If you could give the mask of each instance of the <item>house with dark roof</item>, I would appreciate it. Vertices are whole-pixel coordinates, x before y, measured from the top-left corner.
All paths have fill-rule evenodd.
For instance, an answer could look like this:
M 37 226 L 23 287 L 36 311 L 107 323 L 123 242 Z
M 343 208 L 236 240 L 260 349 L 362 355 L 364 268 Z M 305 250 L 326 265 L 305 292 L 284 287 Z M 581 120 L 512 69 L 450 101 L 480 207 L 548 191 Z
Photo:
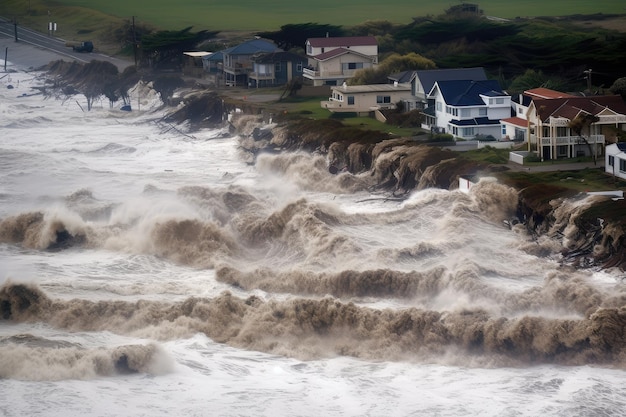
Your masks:
M 605 172 L 613 176 L 626 180 L 626 143 L 618 143 L 611 144 L 606 146 L 605 167 Z
M 581 97 L 568 95 L 562 92 L 563 96 L 556 98 L 541 98 L 533 99 L 529 106 L 527 114 L 529 133 L 528 150 L 536 152 L 542 160 L 549 160 L 563 158 L 571 158 L 581 156 L 600 156 L 604 154 L 604 145 L 608 138 L 612 143 L 616 141 L 616 130 L 626 130 L 626 102 L 618 95 Z M 579 117 L 586 117 L 588 121 L 579 136 L 570 126 L 572 121 Z
M 503 91 L 496 80 L 451 80 L 449 81 L 435 81 L 428 95 L 428 99 L 434 101 L 433 111 L 431 115 L 426 114 L 426 123 L 432 130 L 451 134 L 458 139 L 473 139 L 477 138 L 500 139 L 501 135 L 501 129 L 500 120 L 509 117 L 511 113 L 511 97 Z
M 253 71 L 253 63 L 252 58 L 260 53 L 277 52 L 282 51 L 272 42 L 264 39 L 256 38 L 242 43 L 230 48 L 221 51 L 222 57 L 222 64 L 221 73 L 223 82 L 227 85 L 232 86 L 248 86 L 248 74 Z
M 269 52 L 256 54 L 251 59 L 253 66 L 252 72 L 248 73 L 249 87 L 267 87 L 280 85 L 284 85 L 296 77 L 302 77 L 303 73 L 303 69 L 307 61 L 306 57 L 301 56 L 290 52 L 280 51 L 275 52 Z
M 412 94 L 416 103 L 412 106 L 406 106 L 407 110 L 418 109 L 424 109 L 434 104 L 434 101 L 428 102 L 428 95 L 437 81 L 454 81 L 459 80 L 482 81 L 487 80 L 485 72 L 482 67 L 475 67 L 471 68 L 438 69 L 428 70 L 417 70 L 413 72 L 410 81 Z
M 354 37 L 338 37 L 310 38 L 306 41 L 305 48 L 308 60 L 307 66 L 304 68 L 303 75 L 305 79 L 310 80 L 314 86 L 329 85 L 340 85 L 353 76 L 356 71 L 376 66 L 378 62 L 378 44 L 375 36 L 358 36 Z

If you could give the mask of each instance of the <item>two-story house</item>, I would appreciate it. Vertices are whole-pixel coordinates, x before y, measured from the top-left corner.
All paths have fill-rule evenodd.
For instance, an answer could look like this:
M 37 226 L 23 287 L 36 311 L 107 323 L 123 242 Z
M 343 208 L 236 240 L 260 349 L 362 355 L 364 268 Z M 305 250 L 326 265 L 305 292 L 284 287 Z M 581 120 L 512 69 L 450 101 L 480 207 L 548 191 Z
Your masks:
M 510 140 L 523 142 L 528 140 L 529 136 L 528 122 L 527 115 L 530 104 L 534 99 L 545 99 L 569 97 L 574 97 L 573 95 L 541 87 L 524 91 L 522 94 L 513 95 L 511 99 L 511 116 L 501 120 L 502 133 L 501 140 Z
M 248 86 L 248 74 L 253 72 L 253 63 L 252 58 L 260 53 L 275 52 L 282 51 L 273 42 L 259 38 L 255 38 L 242 43 L 230 48 L 221 51 L 222 57 L 222 65 L 221 69 L 223 81 L 226 85 L 235 86 Z
M 603 155 L 605 140 L 607 136 L 614 142 L 615 129 L 626 130 L 626 104 L 620 95 L 579 97 L 561 93 L 563 97 L 553 98 L 533 98 L 529 106 L 527 114 L 529 130 L 529 151 L 536 152 L 542 160 L 548 160 L 581 156 L 593 156 L 597 157 Z M 590 121 L 579 136 L 569 124 L 578 117 L 586 117 Z
M 485 72 L 482 67 L 474 67 L 472 68 L 436 69 L 430 70 L 417 70 L 413 71 L 410 81 L 411 87 L 411 91 L 413 98 L 413 103 L 405 103 L 405 109 L 408 111 L 415 109 L 425 109 L 435 104 L 432 98 L 429 103 L 428 95 L 437 81 L 452 81 L 459 80 L 482 81 L 487 80 Z
M 279 85 L 284 85 L 296 77 L 302 77 L 304 67 L 306 63 L 306 58 L 290 52 L 280 51 L 276 52 L 259 53 L 251 58 L 253 66 L 252 71 L 248 74 L 249 84 L 250 87 L 267 87 Z
M 358 36 L 356 37 L 336 37 L 310 38 L 306 41 L 305 48 L 308 60 L 308 64 L 303 73 L 304 78 L 310 80 L 314 86 L 329 85 L 340 85 L 352 77 L 357 70 L 375 67 L 378 63 L 378 44 L 375 36 Z
M 500 138 L 501 129 L 500 120 L 504 118 L 510 117 L 511 97 L 503 92 L 497 80 L 484 80 L 480 81 L 466 80 L 455 80 L 453 81 L 436 81 L 428 95 L 428 99 L 434 101 L 434 119 L 430 118 L 432 130 L 448 133 L 459 139 L 489 138 L 494 139 Z

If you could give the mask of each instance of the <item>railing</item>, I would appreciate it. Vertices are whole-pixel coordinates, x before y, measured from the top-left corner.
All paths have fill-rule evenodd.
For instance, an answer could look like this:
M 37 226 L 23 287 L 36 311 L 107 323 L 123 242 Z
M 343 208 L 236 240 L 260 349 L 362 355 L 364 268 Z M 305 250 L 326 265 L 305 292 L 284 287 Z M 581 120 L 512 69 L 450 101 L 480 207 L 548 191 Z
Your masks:
M 324 72 L 311 69 L 303 68 L 303 74 L 313 78 L 328 77 L 352 77 L 357 70 L 337 71 L 324 71 Z
M 222 69 L 226 72 L 228 72 L 234 74 L 246 74 L 251 72 L 252 70 L 252 66 L 244 66 L 240 64 L 236 64 L 235 66 L 226 66 Z
M 548 146 L 554 144 L 558 146 L 561 145 L 570 145 L 585 144 L 585 140 L 578 136 L 565 136 L 567 137 L 545 138 L 541 138 L 541 146 Z M 604 135 L 592 135 L 586 138 L 588 143 L 592 144 L 605 143 L 605 139 Z M 531 139 L 536 139 L 536 135 L 531 135 Z
M 258 80 L 272 80 L 274 79 L 274 75 L 272 74 L 267 74 L 265 73 L 261 74 L 254 72 L 252 72 L 248 74 L 249 78 L 255 79 Z

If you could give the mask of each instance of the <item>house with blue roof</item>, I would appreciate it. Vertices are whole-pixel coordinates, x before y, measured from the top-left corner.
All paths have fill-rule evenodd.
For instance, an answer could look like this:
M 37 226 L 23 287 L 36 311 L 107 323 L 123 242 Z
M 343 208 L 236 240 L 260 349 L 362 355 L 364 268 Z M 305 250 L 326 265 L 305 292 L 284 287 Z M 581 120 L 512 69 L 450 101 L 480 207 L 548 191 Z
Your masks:
M 264 39 L 255 38 L 219 52 L 207 58 L 205 68 L 208 67 L 216 72 L 217 76 L 215 77 L 216 83 L 231 86 L 248 86 L 248 77 L 249 73 L 253 72 L 253 57 L 263 53 L 279 52 L 283 51 L 272 42 Z M 221 62 L 218 60 L 221 55 Z
M 428 99 L 434 103 L 429 112 L 425 112 L 426 124 L 434 131 L 451 134 L 457 139 L 468 139 L 483 138 L 499 140 L 501 136 L 501 127 L 500 120 L 511 116 L 511 97 L 503 91 L 496 80 L 446 80 L 436 81 L 428 94 Z

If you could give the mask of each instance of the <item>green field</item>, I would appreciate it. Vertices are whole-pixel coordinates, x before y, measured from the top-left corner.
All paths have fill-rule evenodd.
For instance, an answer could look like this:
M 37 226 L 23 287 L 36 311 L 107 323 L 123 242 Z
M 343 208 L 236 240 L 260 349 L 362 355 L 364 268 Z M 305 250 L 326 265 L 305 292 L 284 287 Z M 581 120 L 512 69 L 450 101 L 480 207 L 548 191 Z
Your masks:
M 125 19 L 136 16 L 137 21 L 151 24 L 164 29 L 178 29 L 192 25 L 195 30 L 247 31 L 276 30 L 285 24 L 309 22 L 347 26 L 351 26 L 371 20 L 386 20 L 401 24 L 410 23 L 413 17 L 441 14 L 444 10 L 461 2 L 449 0 L 317 0 L 313 1 L 293 0 L 176 0 L 55 0 L 1 0 L 0 13 L 7 17 L 25 15 L 35 2 L 48 10 L 52 15 L 68 6 L 97 10 L 103 13 Z M 626 13 L 626 3 L 622 0 L 551 0 L 531 0 L 507 1 L 501 0 L 483 0 L 478 3 L 486 15 L 507 18 L 541 16 L 558 16 L 575 14 L 616 13 Z

